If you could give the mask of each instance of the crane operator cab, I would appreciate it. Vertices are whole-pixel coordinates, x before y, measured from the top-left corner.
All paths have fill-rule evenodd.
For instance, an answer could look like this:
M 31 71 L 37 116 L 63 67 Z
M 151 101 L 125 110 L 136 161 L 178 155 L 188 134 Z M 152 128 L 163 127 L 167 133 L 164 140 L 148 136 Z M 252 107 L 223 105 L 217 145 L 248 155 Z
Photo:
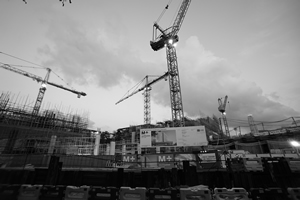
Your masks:
M 153 28 L 153 39 L 150 43 L 151 48 L 155 51 L 157 51 L 163 48 L 167 45 L 175 45 L 179 40 L 178 35 L 173 35 L 172 32 L 172 28 L 174 27 L 169 27 L 168 29 L 164 30 L 156 23 L 154 23 Z M 158 36 L 157 37 L 159 31 L 161 34 Z
M 219 105 L 218 110 L 223 114 L 227 114 L 225 112 L 227 100 L 228 98 L 228 97 L 226 94 L 224 101 L 225 102 L 222 102 L 222 98 L 219 98 L 218 101 Z
M 155 41 L 150 41 L 151 48 L 155 51 L 157 51 L 161 49 L 167 45 L 168 42 L 171 46 L 172 45 L 176 44 L 179 40 L 178 36 L 176 35 L 170 38 L 166 37 L 163 35 L 161 35 L 159 40 Z

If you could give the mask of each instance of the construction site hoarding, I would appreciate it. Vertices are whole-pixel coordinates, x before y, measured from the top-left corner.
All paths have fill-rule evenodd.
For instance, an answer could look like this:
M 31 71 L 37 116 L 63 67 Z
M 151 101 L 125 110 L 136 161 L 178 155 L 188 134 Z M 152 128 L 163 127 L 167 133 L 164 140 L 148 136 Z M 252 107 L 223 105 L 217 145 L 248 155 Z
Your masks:
M 163 128 L 159 128 L 141 129 L 140 132 L 140 147 L 143 148 L 153 147 L 160 146 L 207 146 L 208 144 L 205 128 L 204 126 L 192 126 L 188 127 L 177 127 Z

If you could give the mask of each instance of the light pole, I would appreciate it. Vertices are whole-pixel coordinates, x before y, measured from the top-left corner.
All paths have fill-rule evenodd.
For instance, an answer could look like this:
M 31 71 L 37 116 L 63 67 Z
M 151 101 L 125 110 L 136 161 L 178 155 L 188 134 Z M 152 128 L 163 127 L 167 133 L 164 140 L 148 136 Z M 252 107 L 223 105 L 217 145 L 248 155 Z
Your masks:
M 292 140 L 294 141 L 290 141 L 290 143 L 296 150 L 296 154 L 297 152 L 298 157 L 300 157 L 299 154 L 299 150 L 298 150 L 300 146 L 300 143 L 298 141 Z

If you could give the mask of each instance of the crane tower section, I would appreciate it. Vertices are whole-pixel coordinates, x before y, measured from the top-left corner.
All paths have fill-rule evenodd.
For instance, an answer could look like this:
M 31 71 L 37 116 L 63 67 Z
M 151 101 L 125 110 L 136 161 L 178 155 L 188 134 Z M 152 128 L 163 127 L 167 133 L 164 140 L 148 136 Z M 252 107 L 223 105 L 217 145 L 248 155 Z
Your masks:
M 134 91 L 127 95 L 117 102 L 114 104 L 117 104 L 132 96 L 137 93 L 141 91 L 145 91 L 143 92 L 144 98 L 144 124 L 148 125 L 151 124 L 151 85 L 155 83 L 161 81 L 159 80 L 165 79 L 165 81 L 169 74 L 167 71 L 166 73 L 159 77 L 149 82 L 149 79 L 150 75 L 145 76 L 145 78 L 141 81 L 142 83 L 145 79 L 146 80 L 146 84 L 142 87 L 138 89 L 135 89 Z
M 226 116 L 225 109 L 226 111 L 226 106 L 228 98 L 228 97 L 226 94 L 224 101 L 225 102 L 222 102 L 222 98 L 219 98 L 218 101 L 219 105 L 218 109 L 221 113 L 224 125 L 225 131 L 226 136 L 230 136 L 229 129 Z M 222 128 L 222 123 L 221 126 Z
M 171 108 L 173 123 L 174 121 L 174 126 L 179 127 L 185 126 L 184 125 L 184 120 L 183 105 L 182 100 L 180 83 L 179 76 L 178 65 L 177 60 L 176 51 L 175 47 L 171 45 L 167 45 L 166 49 L 167 57 L 167 62 L 169 74 L 169 84 L 170 92 Z
M 150 99 L 151 93 L 151 86 L 147 84 L 149 84 L 148 76 L 146 76 L 146 85 L 143 95 L 144 93 L 144 124 L 151 124 L 151 97 Z
M 157 51 L 165 47 L 166 47 L 167 63 L 169 75 L 170 98 L 171 104 L 171 109 L 173 125 L 177 127 L 184 126 L 184 116 L 182 98 L 181 91 L 179 74 L 177 58 L 175 46 L 179 39 L 177 34 L 179 31 L 187 11 L 192 0 L 183 0 L 176 17 L 174 22 L 172 26 L 166 29 L 161 28 L 156 21 L 153 26 L 153 38 L 151 42 L 150 40 L 150 45 L 153 50 Z
M 39 112 L 42 102 L 46 89 L 46 87 L 45 83 L 48 82 L 50 75 L 51 70 L 48 67 L 47 69 L 47 73 L 43 81 L 42 80 L 42 84 L 39 90 L 39 92 L 34 106 L 33 109 L 32 115 L 35 116 L 37 116 Z

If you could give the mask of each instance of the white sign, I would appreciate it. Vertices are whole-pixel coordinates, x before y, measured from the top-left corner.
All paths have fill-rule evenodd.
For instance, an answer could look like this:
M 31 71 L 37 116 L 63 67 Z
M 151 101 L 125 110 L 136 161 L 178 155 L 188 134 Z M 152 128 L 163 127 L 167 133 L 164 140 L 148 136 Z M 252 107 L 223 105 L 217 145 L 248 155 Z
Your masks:
M 158 162 L 168 162 L 173 161 L 173 155 L 158 155 L 157 159 L 158 157 Z
M 123 162 L 135 162 L 135 157 L 133 156 L 123 156 Z
M 142 129 L 140 131 L 140 142 L 141 148 L 149 147 L 162 146 L 206 146 L 208 145 L 205 128 L 204 126 L 191 126 L 189 127 L 178 127 L 164 128 Z
M 141 148 L 146 147 L 151 147 L 151 131 L 150 131 L 146 129 L 141 129 L 140 132 L 140 146 Z
M 217 161 L 215 153 L 206 153 L 202 154 L 198 154 L 198 156 L 200 160 L 201 163 L 212 163 Z

